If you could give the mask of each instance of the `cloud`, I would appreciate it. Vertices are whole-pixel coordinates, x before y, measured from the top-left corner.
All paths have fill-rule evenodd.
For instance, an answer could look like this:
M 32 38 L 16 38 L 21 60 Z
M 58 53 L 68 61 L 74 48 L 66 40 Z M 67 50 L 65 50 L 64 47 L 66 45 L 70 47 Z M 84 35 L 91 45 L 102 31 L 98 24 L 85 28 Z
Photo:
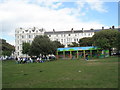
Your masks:
M 95 10 L 99 12 L 107 12 L 107 10 L 104 5 L 104 2 L 99 0 L 91 0 L 93 1 L 89 0 L 86 0 L 86 1 L 92 10 Z
M 35 26 L 41 28 L 43 28 L 42 27 L 46 29 L 46 31 L 52 31 L 53 27 L 56 31 L 65 30 L 69 30 L 72 28 L 79 30 L 83 28 L 85 29 L 96 28 L 100 28 L 105 25 L 98 22 L 92 21 L 94 22 L 83 22 L 79 19 L 81 18 L 75 17 L 80 15 L 82 15 L 81 16 L 86 14 L 86 13 L 81 11 L 82 8 L 84 7 L 85 3 L 81 2 L 77 2 L 77 8 L 67 8 L 69 7 L 60 8 L 63 4 L 63 2 L 51 2 L 50 0 L 46 3 L 45 4 L 45 0 L 40 1 L 38 0 L 32 1 L 34 0 L 23 0 L 19 1 L 15 0 L 4 0 L 4 2 L 0 3 L 0 23 L 2 23 L 2 25 L 0 25 L 0 29 L 2 29 L 2 34 L 5 35 L 15 38 L 14 36 L 15 32 L 15 29 L 19 27 L 27 28 Z M 99 10 L 97 8 L 93 7 L 93 9 Z M 14 43 L 15 42 L 11 43 L 14 44 Z

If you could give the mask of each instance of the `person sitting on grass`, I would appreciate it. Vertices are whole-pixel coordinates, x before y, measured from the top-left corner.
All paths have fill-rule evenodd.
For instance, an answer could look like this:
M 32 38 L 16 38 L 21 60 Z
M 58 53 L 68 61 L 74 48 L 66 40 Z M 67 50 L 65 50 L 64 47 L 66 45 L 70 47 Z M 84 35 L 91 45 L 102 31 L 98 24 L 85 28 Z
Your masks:
M 46 58 L 47 56 L 47 61 L 49 61 L 49 56 L 47 54 Z
M 30 63 L 33 63 L 33 60 L 30 58 L 29 57 Z
M 23 58 L 23 63 L 27 62 L 26 61 L 26 58 Z
M 37 63 L 41 62 L 40 61 L 39 56 L 37 59 Z
M 88 54 L 85 55 L 85 60 L 88 60 Z
M 17 63 L 20 64 L 21 62 L 21 60 L 19 56 L 17 59 Z
M 21 65 L 22 61 L 23 63 L 23 58 L 21 56 L 19 61 Z
M 30 58 L 27 58 L 27 59 L 26 63 L 30 63 Z
M 18 58 L 16 56 L 15 60 L 18 65 Z

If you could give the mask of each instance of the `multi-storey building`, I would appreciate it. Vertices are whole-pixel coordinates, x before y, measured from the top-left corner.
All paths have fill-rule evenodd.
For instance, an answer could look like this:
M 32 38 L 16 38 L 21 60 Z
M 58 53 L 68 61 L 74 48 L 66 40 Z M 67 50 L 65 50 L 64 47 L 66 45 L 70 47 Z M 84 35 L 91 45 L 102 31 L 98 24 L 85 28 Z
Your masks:
M 53 28 L 53 31 L 48 31 L 48 32 L 43 29 L 44 28 L 40 29 L 35 27 L 26 29 L 22 28 L 17 28 L 15 31 L 15 53 L 17 57 L 25 56 L 22 54 L 22 44 L 23 42 L 27 42 L 32 43 L 32 42 L 36 35 L 46 35 L 51 39 L 49 40 L 55 41 L 55 40 L 60 42 L 62 44 L 66 46 L 64 47 L 66 47 L 73 42 L 74 42 L 78 43 L 79 39 L 86 37 L 91 37 L 93 36 L 95 32 L 100 31 L 100 29 L 98 30 L 82 30 L 84 29 L 80 30 L 74 30 L 72 29 L 68 31 L 55 31 Z

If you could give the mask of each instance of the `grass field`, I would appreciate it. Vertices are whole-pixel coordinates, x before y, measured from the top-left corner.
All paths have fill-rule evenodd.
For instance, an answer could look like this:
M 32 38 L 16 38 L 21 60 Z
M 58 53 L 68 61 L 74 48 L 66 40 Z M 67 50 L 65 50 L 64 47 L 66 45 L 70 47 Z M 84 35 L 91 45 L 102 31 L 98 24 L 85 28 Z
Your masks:
M 2 82 L 2 87 L 5 88 L 117 88 L 118 86 L 118 57 L 112 57 L 110 58 L 100 59 L 96 59 L 89 61 L 81 60 L 58 60 L 49 62 L 41 63 L 20 64 L 16 64 L 15 61 L 3 61 L 2 64 L 2 70 L 3 68 L 2 77 L 3 81 Z

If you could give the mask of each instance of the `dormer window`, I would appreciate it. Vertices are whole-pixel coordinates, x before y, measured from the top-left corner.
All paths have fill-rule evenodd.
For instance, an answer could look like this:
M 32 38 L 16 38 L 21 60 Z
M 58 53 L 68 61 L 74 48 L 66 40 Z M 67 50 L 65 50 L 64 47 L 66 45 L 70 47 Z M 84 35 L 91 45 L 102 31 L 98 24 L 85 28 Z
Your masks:
M 24 30 L 27 32 L 28 32 L 28 30 Z
M 34 32 L 36 30 L 31 30 Z

